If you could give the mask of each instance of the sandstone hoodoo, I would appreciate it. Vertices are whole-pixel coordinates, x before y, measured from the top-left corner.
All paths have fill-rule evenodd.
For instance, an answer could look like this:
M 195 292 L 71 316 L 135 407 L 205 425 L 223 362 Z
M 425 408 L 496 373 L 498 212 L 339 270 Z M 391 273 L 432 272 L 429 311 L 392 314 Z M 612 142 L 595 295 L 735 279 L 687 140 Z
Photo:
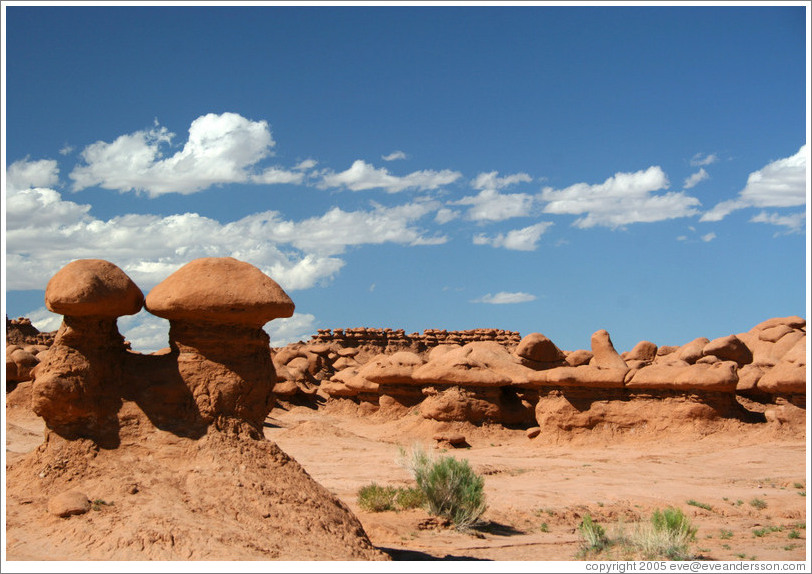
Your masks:
M 146 309 L 151 313 L 170 321 L 170 344 L 181 378 L 192 395 L 202 423 L 230 426 L 248 423 L 246 430 L 260 436 L 263 422 L 273 405 L 273 388 L 277 381 L 269 346 L 269 337 L 261 327 L 275 318 L 291 317 L 294 310 L 293 302 L 277 283 L 253 265 L 231 258 L 204 258 L 195 260 L 182 267 L 150 291 L 146 299 Z
M 127 346 L 117 327 L 117 317 L 137 313 L 142 309 L 144 298 L 142 292 L 122 270 L 110 262 L 94 259 L 71 262 L 53 276 L 46 287 L 45 302 L 47 309 L 65 316 L 44 361 L 37 366 L 32 395 L 32 409 L 45 420 L 49 428 L 66 437 L 88 437 L 105 444 L 116 441 L 118 422 L 116 414 L 121 404 L 120 382 L 123 378 L 123 364 L 127 351 Z
M 145 355 L 132 351 L 118 332 L 115 318 L 140 311 L 145 299 L 136 285 L 114 264 L 100 260 L 76 261 L 56 274 L 46 289 L 47 308 L 66 315 L 45 359 L 32 371 L 32 407 L 47 422 L 46 442 L 7 469 L 9 513 L 13 517 L 21 505 L 35 505 L 42 510 L 31 527 L 71 557 L 92 546 L 96 556 L 111 559 L 179 559 L 228 560 L 234 557 L 285 560 L 381 560 L 388 556 L 371 545 L 359 521 L 343 503 L 315 481 L 298 464 L 263 436 L 263 424 L 274 403 L 272 391 L 277 381 L 264 324 L 275 318 L 292 316 L 294 304 L 279 285 L 253 265 L 230 258 L 208 258 L 190 262 L 153 289 L 146 298 L 147 310 L 170 321 L 169 351 Z M 218 522 L 217 536 L 198 526 L 203 520 Z M 69 532 L 58 528 L 53 515 L 72 521 Z M 90 499 L 102 506 L 105 512 L 88 512 Z

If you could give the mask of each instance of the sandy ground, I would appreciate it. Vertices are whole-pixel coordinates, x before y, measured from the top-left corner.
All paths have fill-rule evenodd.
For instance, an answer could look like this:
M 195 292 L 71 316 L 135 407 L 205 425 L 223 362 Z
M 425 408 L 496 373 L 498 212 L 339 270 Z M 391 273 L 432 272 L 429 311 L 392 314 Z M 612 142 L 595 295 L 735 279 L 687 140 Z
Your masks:
M 680 507 L 699 529 L 693 550 L 703 560 L 808 560 L 806 446 L 804 437 L 778 434 L 764 424 L 701 435 L 631 436 L 584 435 L 571 440 L 528 439 L 523 430 L 431 423 L 409 416 L 396 420 L 385 420 L 339 405 L 318 410 L 306 407 L 275 408 L 267 419 L 265 433 L 356 514 L 373 544 L 398 560 L 448 559 L 518 561 L 572 560 L 578 558 L 581 540 L 576 527 L 587 512 L 611 534 L 648 518 L 655 508 Z M 476 471 L 484 475 L 488 506 L 482 526 L 465 533 L 439 523 L 422 510 L 373 513 L 358 508 L 357 489 L 370 483 L 399 486 L 413 485 L 409 472 L 399 464 L 399 450 L 420 443 L 435 455 L 448 454 L 468 460 Z M 43 421 L 24 408 L 6 409 L 6 465 L 24 456 L 43 441 Z M 451 450 L 437 448 L 431 437 L 439 430 L 462 432 L 471 447 Z M 751 504 L 754 499 L 763 501 L 761 509 Z

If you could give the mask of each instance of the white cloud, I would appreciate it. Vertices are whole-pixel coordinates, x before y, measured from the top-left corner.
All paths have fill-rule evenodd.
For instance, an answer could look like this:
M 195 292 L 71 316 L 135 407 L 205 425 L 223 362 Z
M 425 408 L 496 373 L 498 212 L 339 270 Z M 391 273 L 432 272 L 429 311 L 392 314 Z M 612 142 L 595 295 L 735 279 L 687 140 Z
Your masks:
M 316 166 L 318 162 L 312 159 L 307 159 L 300 162 L 295 166 L 294 165 L 294 170 L 301 171 L 306 171 L 312 169 Z
M 11 164 L 6 171 L 6 186 L 9 193 L 31 188 L 48 187 L 55 186 L 58 182 L 59 169 L 55 160 L 42 160 L 30 161 L 26 159 L 17 161 Z
M 253 181 L 267 183 L 279 176 L 279 169 L 257 175 L 251 173 L 249 168 L 270 155 L 275 144 L 266 121 L 254 122 L 234 113 L 204 115 L 194 120 L 190 126 L 188 139 L 181 150 L 164 159 L 161 148 L 170 144 L 175 135 L 157 124 L 152 129 L 121 136 L 110 143 L 100 141 L 86 147 L 80 154 L 85 163 L 74 168 L 69 177 L 74 180 L 73 189 L 77 191 L 95 185 L 108 189 L 122 191 L 142 191 L 153 197 L 168 193 L 190 194 L 218 184 Z
M 703 181 L 709 178 L 709 174 L 707 172 L 703 167 L 699 171 L 686 178 L 683 187 L 684 189 L 688 189 L 692 188 L 702 181 Z
M 264 329 L 268 334 L 270 338 L 270 346 L 275 347 L 281 347 L 291 343 L 308 341 L 316 332 L 316 323 L 314 314 L 295 313 L 291 317 L 287 318 L 275 319 L 266 324 Z
M 362 191 L 372 189 L 383 189 L 391 194 L 407 189 L 432 190 L 454 182 L 462 176 L 459 172 L 448 170 L 437 171 L 429 170 L 416 171 L 405 176 L 395 176 L 391 174 L 384 168 L 377 168 L 361 160 L 356 160 L 349 169 L 339 173 L 328 171 L 322 174 L 321 188 L 346 188 L 352 191 Z
M 435 218 L 435 222 L 439 224 L 444 224 L 456 219 L 460 216 L 460 212 L 447 208 L 442 208 L 437 211 Z
M 531 182 L 532 178 L 527 173 L 518 173 L 502 177 L 498 177 L 498 171 L 482 172 L 471 182 L 471 186 L 475 189 L 483 190 L 487 189 L 498 190 L 503 189 L 513 184 L 524 182 Z
M 502 194 L 494 189 L 485 189 L 475 196 L 467 196 L 457 201 L 449 202 L 453 205 L 471 205 L 466 214 L 467 219 L 478 221 L 500 221 L 516 217 L 523 217 L 531 215 L 534 203 L 534 199 L 531 195 L 523 193 L 513 194 Z
M 407 159 L 407 155 L 402 151 L 398 150 L 382 157 L 383 160 L 388 161 Z
M 499 304 L 511 304 L 527 302 L 535 300 L 537 296 L 522 292 L 500 292 L 493 295 L 489 293 L 477 299 L 472 300 L 471 302 L 476 303 Z
M 706 234 L 700 237 L 703 242 L 709 242 L 714 239 L 716 238 L 716 234 L 714 232 L 710 232 Z
M 768 213 L 763 211 L 751 218 L 749 222 L 765 223 L 784 227 L 788 228 L 785 233 L 802 233 L 805 227 L 806 221 L 806 214 L 803 212 L 799 212 L 788 215 L 780 215 L 776 213 Z
M 525 251 L 532 251 L 537 248 L 537 244 L 541 236 L 553 223 L 551 222 L 543 222 L 523 228 L 512 230 L 506 234 L 500 233 L 493 237 L 486 236 L 485 234 L 478 234 L 474 236 L 473 243 L 477 245 L 490 245 L 494 247 L 503 247 L 507 249 Z
M 653 166 L 647 169 L 632 173 L 618 173 L 599 184 L 590 185 L 585 183 L 579 183 L 561 190 L 556 190 L 550 187 L 544 188 L 539 197 L 548 204 L 544 208 L 545 213 L 583 215 L 572 224 L 581 228 L 587 228 L 599 225 L 617 229 L 631 223 L 652 222 L 690 216 L 697 213 L 696 207 L 700 204 L 699 200 L 680 192 L 668 192 L 662 195 L 652 195 L 652 192 L 667 188 L 669 183 L 666 175 L 659 166 Z
M 806 177 L 806 170 L 808 154 L 808 147 L 805 143 L 797 153 L 792 156 L 771 162 L 763 168 L 750 174 L 745 187 L 739 194 L 737 198 L 720 202 L 701 217 L 701 221 L 719 221 L 735 210 L 753 207 L 760 208 L 776 208 L 804 206 L 808 192 Z
M 59 150 L 60 155 L 68 155 L 73 152 L 74 148 L 71 146 L 66 144 L 64 147 Z
M 102 258 L 117 264 L 145 291 L 195 257 L 230 256 L 253 263 L 289 290 L 306 289 L 329 280 L 342 269 L 344 261 L 337 256 L 351 246 L 389 242 L 407 245 L 429 245 L 447 242 L 446 236 L 428 235 L 414 224 L 437 209 L 440 204 L 435 201 L 420 201 L 392 207 L 376 206 L 370 210 L 344 211 L 336 207 L 319 216 L 297 221 L 284 220 L 278 212 L 271 211 L 250 215 L 240 220 L 224 224 L 195 213 L 174 214 L 166 217 L 144 214 L 128 214 L 104 220 L 89 215 L 90 206 L 63 200 L 57 190 L 38 188 L 15 191 L 10 187 L 7 200 L 6 265 L 8 290 L 43 289 L 53 274 L 72 260 L 86 258 Z
M 151 314 L 143 308 L 138 314 L 119 317 L 117 321 L 119 331 L 131 345 L 132 350 L 143 353 L 152 353 L 169 346 L 169 321 Z
M 62 316 L 51 312 L 44 307 L 41 307 L 25 314 L 24 316 L 30 319 L 33 326 L 41 332 L 52 332 L 58 330 L 62 322 Z
M 712 164 L 718 161 L 718 157 L 714 154 L 709 154 L 703 157 L 701 153 L 696 153 L 692 158 L 690 162 L 691 166 L 697 167 L 700 166 L 704 166 Z

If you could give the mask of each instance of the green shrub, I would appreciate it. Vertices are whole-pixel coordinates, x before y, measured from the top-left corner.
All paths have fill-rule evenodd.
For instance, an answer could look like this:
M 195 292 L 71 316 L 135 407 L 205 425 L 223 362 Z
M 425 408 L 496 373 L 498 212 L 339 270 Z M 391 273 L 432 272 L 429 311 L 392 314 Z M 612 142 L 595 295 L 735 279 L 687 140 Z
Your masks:
M 411 457 L 405 457 L 402 450 L 402 457 L 405 461 L 405 465 L 413 474 L 418 487 L 425 497 L 428 513 L 450 519 L 457 529 L 465 530 L 476 524 L 486 509 L 484 493 L 484 478 L 478 475 L 471 469 L 467 460 L 458 460 L 450 456 L 443 456 L 436 460 L 431 457 L 421 448 L 416 446 L 412 450 Z
M 720 530 L 720 539 L 731 539 L 733 536 L 733 532 L 729 530 L 725 530 L 724 529 Z
M 586 513 L 577 529 L 583 540 L 584 550 L 599 552 L 610 544 L 603 527 L 593 521 L 590 515 Z
M 663 510 L 655 510 L 648 525 L 641 525 L 636 531 L 633 542 L 641 551 L 645 558 L 666 558 L 672 560 L 683 560 L 691 558 L 688 549 L 689 543 L 695 540 L 696 529 L 680 509 L 669 507 Z
M 425 505 L 427 501 L 425 495 L 422 490 L 416 487 L 410 487 L 406 488 L 398 488 L 395 498 L 395 502 L 400 509 L 408 509 L 419 508 Z
M 761 498 L 757 497 L 754 497 L 754 498 L 750 500 L 749 504 L 753 507 L 759 510 L 763 509 L 767 507 L 767 505 L 766 501 Z
M 395 488 L 390 486 L 381 486 L 374 483 L 361 487 L 358 492 L 358 502 L 360 507 L 365 510 L 373 512 L 381 512 L 395 509 L 395 500 L 397 492 Z
M 706 510 L 711 511 L 712 509 L 711 505 L 691 499 L 691 500 L 686 501 L 688 505 L 695 506 Z
M 801 536 L 800 531 L 792 529 L 788 534 L 788 538 L 791 539 L 797 539 L 801 538 Z

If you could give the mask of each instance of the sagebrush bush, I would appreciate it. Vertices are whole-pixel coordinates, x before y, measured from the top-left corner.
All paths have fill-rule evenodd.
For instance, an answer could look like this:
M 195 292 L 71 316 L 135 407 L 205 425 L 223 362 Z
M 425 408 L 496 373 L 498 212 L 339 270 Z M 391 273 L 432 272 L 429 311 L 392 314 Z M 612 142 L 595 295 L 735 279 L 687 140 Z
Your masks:
M 425 495 L 421 489 L 417 487 L 410 487 L 406 488 L 399 488 L 395 498 L 395 502 L 400 509 L 410 509 L 419 508 L 425 505 L 427 501 Z
M 425 497 L 425 502 L 429 513 L 450 519 L 457 529 L 464 530 L 476 524 L 487 508 L 484 493 L 484 478 L 476 474 L 471 468 L 467 460 L 458 460 L 450 456 L 445 456 L 435 460 L 419 447 L 413 447 L 411 456 L 407 457 L 402 453 L 404 464 L 412 473 L 420 490 Z
M 360 507 L 365 510 L 373 512 L 381 512 L 395 509 L 395 500 L 397 492 L 395 488 L 390 486 L 381 486 L 373 482 L 371 484 L 361 487 L 358 492 L 358 502 Z
M 599 552 L 609 544 L 609 540 L 603 527 L 593 521 L 590 515 L 586 514 L 579 525 L 578 530 L 583 540 L 584 551 L 592 551 Z
M 653 514 L 649 525 L 641 525 L 636 531 L 631 542 L 642 551 L 644 557 L 652 559 L 665 558 L 672 560 L 685 560 L 691 558 L 689 551 L 689 543 L 695 540 L 696 529 L 680 509 L 670 507 L 663 510 L 655 510 Z

